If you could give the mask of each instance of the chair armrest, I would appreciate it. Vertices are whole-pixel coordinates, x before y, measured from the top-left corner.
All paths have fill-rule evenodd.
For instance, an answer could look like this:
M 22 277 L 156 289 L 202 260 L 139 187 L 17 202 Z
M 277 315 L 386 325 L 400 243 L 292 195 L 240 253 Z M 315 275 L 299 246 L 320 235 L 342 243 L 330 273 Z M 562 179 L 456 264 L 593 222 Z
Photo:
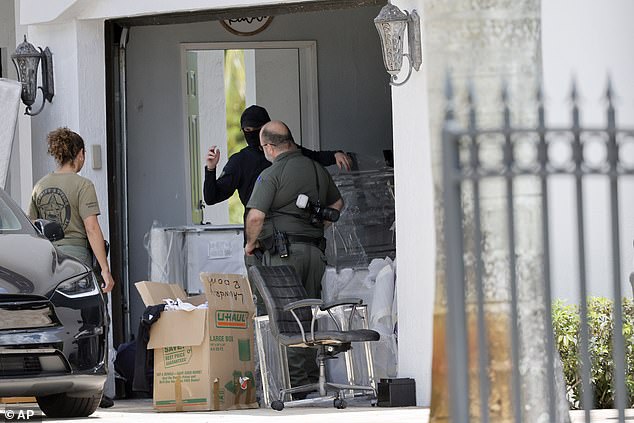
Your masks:
M 311 307 L 312 320 L 311 323 L 311 340 L 310 342 L 314 342 L 315 338 L 314 334 L 315 320 L 315 311 L 312 307 L 322 305 L 323 301 L 319 299 L 305 299 L 292 302 L 287 304 L 283 307 L 283 311 L 288 312 L 290 311 L 298 325 L 302 336 L 302 339 L 305 344 L 309 344 L 309 342 L 307 339 L 306 334 L 299 318 L 295 312 L 295 309 L 306 307 Z
M 328 303 L 326 303 L 320 306 L 320 310 L 326 311 L 334 307 L 345 305 L 358 306 L 363 304 L 363 300 L 356 298 L 341 298 L 343 299 L 338 299 Z
M 297 309 L 297 308 L 313 306 L 321 306 L 323 303 L 323 301 L 318 299 L 304 299 L 302 300 L 301 300 L 289 303 L 284 306 L 283 311 L 291 311 Z

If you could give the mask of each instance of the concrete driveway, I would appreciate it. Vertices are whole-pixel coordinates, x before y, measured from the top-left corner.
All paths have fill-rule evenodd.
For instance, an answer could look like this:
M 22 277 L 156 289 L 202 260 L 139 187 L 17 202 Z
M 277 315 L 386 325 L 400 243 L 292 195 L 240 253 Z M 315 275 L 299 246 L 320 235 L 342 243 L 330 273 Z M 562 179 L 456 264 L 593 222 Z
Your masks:
M 287 408 L 280 412 L 267 408 L 248 410 L 217 412 L 158 413 L 153 410 L 151 400 L 136 400 L 117 400 L 114 407 L 107 409 L 99 409 L 90 417 L 71 420 L 75 422 L 86 421 L 104 423 L 132 422 L 137 423 L 155 423 L 172 422 L 176 423 L 219 422 L 252 423 L 281 422 L 322 423 L 328 421 L 344 421 L 348 423 L 429 423 L 429 409 L 420 407 L 386 408 L 363 406 L 350 406 L 343 410 L 338 410 L 329 405 L 297 408 Z M 51 419 L 43 416 L 36 404 L 0 404 L 0 411 L 5 410 L 5 421 L 27 421 L 66 422 L 71 421 L 67 419 Z M 618 415 L 615 410 L 592 410 L 591 415 L 591 423 L 614 423 L 618 421 Z M 581 423 L 585 421 L 583 411 L 571 411 L 571 423 Z M 627 409 L 625 422 L 634 422 L 634 409 Z M 22 419 L 17 418 L 20 411 L 24 414 Z M 27 420 L 26 415 L 30 410 L 31 417 Z M 14 418 L 8 418 L 12 411 Z
M 254 423 L 277 422 L 300 422 L 304 423 L 332 421 L 344 421 L 348 423 L 383 423 L 388 422 L 411 423 L 424 423 L 428 421 L 429 409 L 420 407 L 390 408 L 384 408 L 364 406 L 350 406 L 343 410 L 336 409 L 330 404 L 322 406 L 295 408 L 285 408 L 281 413 L 268 408 L 217 412 L 158 413 L 153 410 L 151 399 L 137 399 L 135 400 L 116 400 L 114 407 L 107 409 L 98 409 L 94 414 L 87 418 L 71 420 L 75 422 L 87 421 L 103 423 L 117 423 L 122 422 L 147 423 L 172 422 L 176 423 L 219 422 Z M 47 422 L 68 422 L 68 419 L 51 419 L 43 416 L 36 404 L 7 404 L 6 409 L 14 412 L 31 410 L 34 415 L 29 420 L 37 420 L 38 417 Z

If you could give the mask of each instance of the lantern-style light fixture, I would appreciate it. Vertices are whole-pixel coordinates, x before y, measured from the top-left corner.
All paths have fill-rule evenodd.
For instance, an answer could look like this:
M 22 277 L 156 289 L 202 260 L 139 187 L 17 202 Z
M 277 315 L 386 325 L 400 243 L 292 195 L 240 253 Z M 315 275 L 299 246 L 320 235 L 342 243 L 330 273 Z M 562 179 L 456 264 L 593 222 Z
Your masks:
M 422 63 L 420 20 L 418 13 L 414 9 L 411 13 L 401 11 L 397 6 L 393 5 L 388 1 L 374 21 L 381 40 L 381 44 L 384 64 L 387 71 L 391 76 L 390 81 L 390 85 L 397 86 L 404 84 L 409 78 L 412 72 L 412 68 L 418 71 Z M 406 77 L 403 81 L 397 82 L 397 75 L 400 73 L 404 56 L 407 57 L 409 64 L 409 69 Z M 403 54 L 403 36 L 406 29 L 408 33 L 408 52 Z
M 21 99 L 26 106 L 25 114 L 32 116 L 39 114 L 44 107 L 46 101 L 51 102 L 54 95 L 53 66 L 52 59 L 52 54 L 48 46 L 43 50 L 39 47 L 39 53 L 32 44 L 28 42 L 25 34 L 23 43 L 18 45 L 14 53 L 11 57 L 17 72 L 18 78 L 22 85 Z M 32 107 L 36 98 L 38 88 L 42 91 L 44 97 L 41 106 L 36 112 L 32 112 Z M 42 85 L 38 87 L 38 72 L 38 68 L 41 61 Z

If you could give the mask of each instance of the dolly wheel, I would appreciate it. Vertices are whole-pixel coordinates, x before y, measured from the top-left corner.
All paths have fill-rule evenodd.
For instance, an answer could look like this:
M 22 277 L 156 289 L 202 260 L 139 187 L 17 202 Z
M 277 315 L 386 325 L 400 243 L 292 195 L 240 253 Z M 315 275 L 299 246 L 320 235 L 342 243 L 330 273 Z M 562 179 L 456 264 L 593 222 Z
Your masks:
M 336 398 L 333 403 L 334 407 L 338 409 L 345 409 L 347 406 L 347 404 L 345 400 L 344 399 Z
M 279 400 L 276 400 L 271 403 L 271 408 L 277 411 L 282 411 L 284 408 L 284 404 L 283 402 Z

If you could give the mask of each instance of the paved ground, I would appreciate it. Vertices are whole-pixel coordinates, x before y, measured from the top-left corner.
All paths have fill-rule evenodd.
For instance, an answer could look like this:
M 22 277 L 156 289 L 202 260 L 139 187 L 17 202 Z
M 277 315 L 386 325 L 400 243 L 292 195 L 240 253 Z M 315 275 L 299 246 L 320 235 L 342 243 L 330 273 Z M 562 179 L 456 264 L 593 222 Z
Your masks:
M 592 410 L 590 413 L 590 423 L 615 423 L 619 422 L 618 412 L 615 410 Z M 582 411 L 571 411 L 571 423 L 580 423 L 585 422 L 585 413 Z M 634 422 L 634 409 L 625 409 L 625 423 Z
M 107 409 L 98 409 L 92 416 L 82 419 L 72 419 L 73 422 L 89 421 L 103 423 L 127 422 L 142 423 L 146 422 L 157 423 L 169 422 L 180 423 L 185 422 L 190 423 L 207 422 L 238 423 L 297 422 L 308 423 L 317 422 L 322 423 L 335 420 L 334 414 L 338 414 L 335 421 L 344 421 L 348 423 L 384 423 L 388 422 L 411 423 L 423 423 L 428 421 L 429 410 L 421 407 L 391 408 L 383 408 L 364 406 L 351 406 L 343 410 L 337 410 L 330 404 L 326 407 L 316 407 L 286 408 L 280 412 L 264 408 L 249 410 L 215 412 L 158 413 L 153 410 L 151 400 L 117 400 L 114 407 Z M 23 404 L 18 406 L 7 405 L 7 409 L 15 411 L 21 410 L 26 411 L 30 410 L 35 413 L 35 417 L 43 415 L 36 404 Z M 42 421 L 53 422 L 67 422 L 67 419 L 51 419 L 44 417 Z
M 170 422 L 181 423 L 185 421 L 189 423 L 207 422 L 222 423 L 251 423 L 282 422 L 322 423 L 330 421 L 352 423 L 427 423 L 429 419 L 429 409 L 420 407 L 390 408 L 382 408 L 353 405 L 343 410 L 338 410 L 330 406 L 320 407 L 287 408 L 280 412 L 269 409 L 261 409 L 219 412 L 158 413 L 153 410 L 151 400 L 117 400 L 113 408 L 105 409 L 100 409 L 88 418 L 71 420 L 75 422 L 87 421 L 103 423 L 113 423 L 126 422 L 143 423 L 147 422 L 156 423 Z M 67 422 L 67 419 L 50 419 L 43 416 L 36 404 L 22 404 L 20 405 L 6 405 L 7 410 L 18 412 L 22 411 L 24 418 L 18 419 L 17 413 L 11 420 L 5 410 L 5 421 L 30 421 L 41 419 L 48 422 Z M 591 423 L 618 423 L 618 414 L 613 410 L 592 410 L 591 417 Z M 583 412 L 571 411 L 572 423 L 580 423 L 585 422 Z M 626 410 L 626 422 L 634 422 L 634 409 Z M 27 420 L 26 413 L 30 411 L 33 415 Z M 4 408 L 0 404 L 0 412 Z

